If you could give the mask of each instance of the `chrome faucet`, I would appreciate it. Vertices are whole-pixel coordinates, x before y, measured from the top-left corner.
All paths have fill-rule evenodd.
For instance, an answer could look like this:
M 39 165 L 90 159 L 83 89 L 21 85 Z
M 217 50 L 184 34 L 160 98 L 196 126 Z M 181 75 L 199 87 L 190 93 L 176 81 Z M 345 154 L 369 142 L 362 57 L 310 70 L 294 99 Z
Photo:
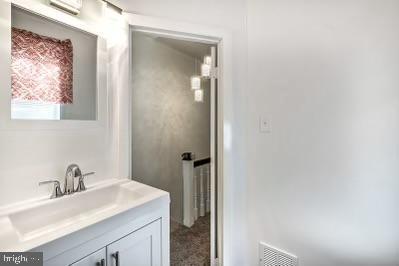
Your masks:
M 51 180 L 40 182 L 39 181 L 39 185 L 48 184 L 54 184 L 54 188 L 52 194 L 50 198 L 56 198 L 60 197 L 64 195 L 67 195 L 86 190 L 86 188 L 84 182 L 84 177 L 95 174 L 95 172 L 85 173 L 87 174 L 82 174 L 80 167 L 76 164 L 72 164 L 67 167 L 67 168 L 65 176 L 64 187 L 64 191 L 61 190 L 60 183 L 58 180 Z M 75 178 L 79 178 L 77 187 L 75 188 L 74 180 Z
M 75 178 L 78 177 L 82 176 L 81 170 L 77 164 L 72 164 L 68 166 L 66 171 L 64 185 L 64 194 L 68 194 L 67 195 L 71 194 L 75 192 L 74 181 Z

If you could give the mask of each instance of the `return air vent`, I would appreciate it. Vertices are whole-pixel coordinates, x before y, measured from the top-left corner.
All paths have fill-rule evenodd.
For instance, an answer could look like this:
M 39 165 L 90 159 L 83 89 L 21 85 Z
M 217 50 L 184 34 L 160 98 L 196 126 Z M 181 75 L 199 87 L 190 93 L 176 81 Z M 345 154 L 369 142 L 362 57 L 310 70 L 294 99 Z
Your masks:
M 260 261 L 259 265 L 262 266 L 296 266 L 298 265 L 298 261 L 297 257 L 293 255 L 275 248 L 266 244 L 262 242 L 260 242 L 259 247 L 259 261 Z

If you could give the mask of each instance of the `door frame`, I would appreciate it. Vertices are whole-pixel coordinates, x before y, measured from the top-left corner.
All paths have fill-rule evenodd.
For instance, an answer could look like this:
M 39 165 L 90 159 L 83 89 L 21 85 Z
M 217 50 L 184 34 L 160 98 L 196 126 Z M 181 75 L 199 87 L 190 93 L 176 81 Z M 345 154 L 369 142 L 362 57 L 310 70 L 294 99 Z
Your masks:
M 224 29 L 203 25 L 187 23 L 123 12 L 123 14 L 129 25 L 129 56 L 132 50 L 131 35 L 133 31 L 149 32 L 170 38 L 179 39 L 212 44 L 217 46 L 218 74 L 216 96 L 217 115 L 216 120 L 217 130 L 214 125 L 210 125 L 215 129 L 211 131 L 211 145 L 215 145 L 215 139 L 217 143 L 217 169 L 215 169 L 218 178 L 217 195 L 217 245 L 218 255 L 216 259 L 213 248 L 211 248 L 211 261 L 212 265 L 228 265 L 229 252 L 229 248 L 231 233 L 231 218 L 232 209 L 231 202 L 232 191 L 231 187 L 232 161 L 232 121 L 233 117 L 232 102 L 232 41 L 231 32 Z M 132 111 L 130 99 L 129 106 L 129 173 L 132 177 L 131 161 L 132 155 L 131 113 Z M 129 100 L 132 96 L 131 80 L 132 65 L 129 61 Z M 211 216 L 212 222 L 214 221 L 215 199 L 212 199 Z M 211 232 L 211 244 L 215 243 L 214 238 L 215 232 Z M 215 195 L 215 184 L 211 189 L 212 195 Z M 211 165 L 214 165 L 214 160 L 211 160 Z M 215 113 L 210 115 L 215 117 Z M 216 150 L 214 146 L 211 150 Z M 131 62 L 131 55 L 129 58 Z

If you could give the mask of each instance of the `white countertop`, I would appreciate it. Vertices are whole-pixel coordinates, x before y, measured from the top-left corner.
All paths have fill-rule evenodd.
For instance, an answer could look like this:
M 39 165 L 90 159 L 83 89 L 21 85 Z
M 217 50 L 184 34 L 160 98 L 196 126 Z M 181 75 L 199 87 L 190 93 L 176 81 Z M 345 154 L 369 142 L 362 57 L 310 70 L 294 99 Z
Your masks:
M 0 251 L 12 251 L 16 252 L 27 251 L 77 231 L 95 224 L 109 218 L 146 204 L 155 200 L 159 200 L 169 204 L 169 193 L 128 179 L 112 179 L 89 187 L 85 192 L 80 192 L 54 199 L 45 199 L 41 198 L 7 206 L 0 208 Z

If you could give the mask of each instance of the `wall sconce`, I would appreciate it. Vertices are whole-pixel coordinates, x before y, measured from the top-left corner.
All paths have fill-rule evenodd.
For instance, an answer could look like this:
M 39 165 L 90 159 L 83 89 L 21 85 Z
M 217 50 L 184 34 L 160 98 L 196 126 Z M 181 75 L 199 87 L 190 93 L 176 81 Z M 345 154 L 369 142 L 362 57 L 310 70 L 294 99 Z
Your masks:
M 50 0 L 50 4 L 66 11 L 75 15 L 79 14 L 80 11 L 82 7 L 82 0 Z
M 199 76 L 192 76 L 191 79 L 191 89 L 193 90 L 197 90 L 201 89 L 201 77 Z
M 204 90 L 200 89 L 194 91 L 195 95 L 194 93 L 194 98 L 195 102 L 203 102 L 204 100 Z

